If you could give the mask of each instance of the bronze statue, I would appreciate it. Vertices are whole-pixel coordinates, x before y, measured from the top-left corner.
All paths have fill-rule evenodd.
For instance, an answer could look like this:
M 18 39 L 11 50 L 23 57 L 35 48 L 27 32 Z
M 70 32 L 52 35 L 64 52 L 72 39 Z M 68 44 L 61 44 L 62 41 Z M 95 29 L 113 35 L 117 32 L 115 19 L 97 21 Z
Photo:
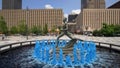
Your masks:
M 70 34 L 70 32 L 68 32 L 68 26 L 66 21 L 67 21 L 66 17 L 63 21 L 64 23 L 62 31 L 61 29 L 62 33 L 57 37 L 57 47 L 58 45 L 59 38 L 60 38 L 65 35 L 71 39 L 72 40 L 68 43 L 72 44 L 70 43 L 72 42 L 76 39 L 73 39 Z M 76 42 L 76 41 L 75 40 L 75 42 Z M 75 43 L 73 43 L 73 44 L 74 44 Z M 70 46 L 71 46 L 71 45 L 70 45 Z

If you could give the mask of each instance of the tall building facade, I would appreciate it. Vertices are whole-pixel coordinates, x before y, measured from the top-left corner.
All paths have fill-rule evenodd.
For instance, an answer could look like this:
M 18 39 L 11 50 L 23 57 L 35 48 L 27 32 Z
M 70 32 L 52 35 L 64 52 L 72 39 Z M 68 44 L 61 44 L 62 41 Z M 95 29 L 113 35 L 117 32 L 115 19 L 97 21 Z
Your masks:
M 84 9 L 101 9 L 105 8 L 105 0 L 81 0 L 81 7 L 82 11 Z
M 81 12 L 76 19 L 76 30 L 80 30 L 80 32 L 84 33 L 84 31 L 88 31 L 92 32 L 92 31 L 101 29 L 102 28 L 102 24 L 105 23 L 109 25 L 113 24 L 114 25 L 120 25 L 120 14 L 119 1 L 115 4 L 110 7 L 108 8 L 110 9 L 105 9 L 105 3 L 104 5 L 105 1 L 103 0 L 81 0 L 82 2 L 81 1 L 82 5 L 82 10 Z M 100 3 L 97 3 L 98 2 Z
M 2 9 L 22 9 L 22 0 L 2 0 Z
M 63 22 L 63 13 L 62 9 L 30 9 L 28 10 L 0 10 L 0 16 L 3 16 L 4 17 L 6 22 L 9 29 L 13 26 L 15 26 L 19 25 L 21 21 L 26 21 L 24 23 L 28 25 L 29 28 L 32 28 L 34 26 L 41 27 L 43 30 L 43 28 L 45 25 L 46 24 L 47 24 L 49 29 L 52 29 L 52 27 L 57 26 L 61 26 Z
M 86 28 L 88 28 L 87 31 L 92 31 L 101 29 L 103 23 L 105 23 L 109 25 L 113 24 L 114 25 L 120 25 L 120 9 L 83 9 L 83 11 L 79 16 L 81 17 L 77 18 L 77 25 L 79 25 L 79 29 L 82 31 L 86 31 Z

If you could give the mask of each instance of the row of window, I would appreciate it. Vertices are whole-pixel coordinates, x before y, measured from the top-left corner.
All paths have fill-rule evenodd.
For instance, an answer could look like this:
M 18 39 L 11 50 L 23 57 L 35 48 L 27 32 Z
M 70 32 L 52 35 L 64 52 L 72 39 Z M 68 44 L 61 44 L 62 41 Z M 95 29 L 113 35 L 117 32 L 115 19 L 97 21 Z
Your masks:
M 12 14 L 27 14 L 25 13 L 32 14 L 63 14 L 62 11 L 51 11 L 53 12 L 47 11 L 24 11 L 26 12 L 22 11 L 0 11 L 1 12 Z
M 59 25 L 63 23 L 61 22 L 56 22 L 58 23 L 52 22 L 53 23 L 41 22 L 33 22 L 35 23 L 27 21 L 28 23 L 27 24 L 29 28 L 33 28 L 31 27 L 36 26 L 40 27 L 41 25 L 42 29 L 45 24 L 46 24 L 50 27 L 48 28 L 52 28 L 55 24 L 56 25 L 60 26 Z M 11 22 L 6 24 L 10 27 L 20 24 L 19 23 Z
M 97 12 L 99 11 L 94 12 L 96 11 L 91 12 L 93 11 L 88 12 L 90 11 L 86 12 L 83 14 L 84 25 L 94 27 L 101 27 L 102 25 L 102 23 L 107 22 L 105 23 L 112 24 L 120 24 L 120 19 L 119 21 L 120 17 L 120 11 L 105 11 L 107 12 L 103 11 L 105 12 L 99 12 L 101 11 Z

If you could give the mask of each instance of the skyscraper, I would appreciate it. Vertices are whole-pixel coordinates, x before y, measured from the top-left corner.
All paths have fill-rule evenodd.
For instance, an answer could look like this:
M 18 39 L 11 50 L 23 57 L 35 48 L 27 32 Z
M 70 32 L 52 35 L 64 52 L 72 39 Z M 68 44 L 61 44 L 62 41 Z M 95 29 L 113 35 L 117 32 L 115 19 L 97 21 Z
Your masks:
M 81 0 L 81 6 L 82 4 L 81 8 L 82 10 L 81 12 L 78 16 L 76 20 L 76 28 L 77 26 L 76 30 L 79 30 L 84 33 L 85 31 L 89 31 L 91 32 L 95 30 L 100 30 L 102 27 L 103 23 L 105 23 L 109 25 L 113 24 L 114 25 L 119 25 L 120 23 L 120 15 L 119 2 L 116 3 L 109 7 L 109 9 L 105 9 L 105 0 Z
M 105 8 L 105 0 L 81 0 L 81 9 L 101 9 Z
M 2 0 L 2 9 L 22 9 L 22 0 Z

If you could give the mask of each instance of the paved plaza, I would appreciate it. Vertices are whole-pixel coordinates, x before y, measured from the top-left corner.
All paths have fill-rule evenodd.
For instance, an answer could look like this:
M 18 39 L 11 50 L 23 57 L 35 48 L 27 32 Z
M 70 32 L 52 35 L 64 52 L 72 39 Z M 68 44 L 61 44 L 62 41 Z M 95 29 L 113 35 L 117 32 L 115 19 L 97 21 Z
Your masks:
M 26 36 L 7 36 L 3 41 L 1 36 L 0 39 L 0 45 L 2 45 L 16 42 L 28 41 L 35 40 L 42 40 L 45 39 L 43 40 L 47 39 L 49 40 L 50 39 L 57 39 L 57 36 L 28 36 L 28 38 L 30 39 L 26 40 Z M 97 37 L 91 36 L 77 35 L 73 35 L 74 38 L 85 40 L 89 41 L 93 41 L 102 42 L 115 44 L 120 45 L 120 37 Z M 60 39 L 70 39 L 66 36 L 64 36 Z

